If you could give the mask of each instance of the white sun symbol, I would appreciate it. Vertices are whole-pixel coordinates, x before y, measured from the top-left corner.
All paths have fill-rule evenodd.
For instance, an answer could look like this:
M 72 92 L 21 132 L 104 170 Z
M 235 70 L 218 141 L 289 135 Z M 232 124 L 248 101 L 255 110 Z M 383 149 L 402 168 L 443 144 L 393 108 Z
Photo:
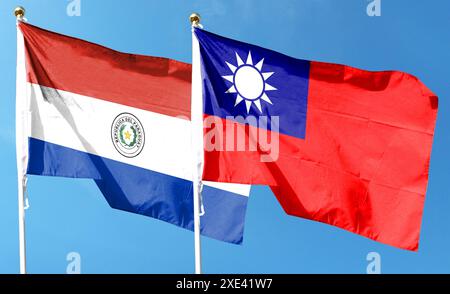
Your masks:
M 266 82 L 267 79 L 273 75 L 273 72 L 262 72 L 262 67 L 264 62 L 264 58 L 255 65 L 253 63 L 251 52 L 249 52 L 245 64 L 236 51 L 237 67 L 227 62 L 226 63 L 233 74 L 222 76 L 222 77 L 233 84 L 225 93 L 237 93 L 235 104 L 235 107 L 244 100 L 248 114 L 253 103 L 262 114 L 261 99 L 270 104 L 273 104 L 266 93 L 268 91 L 275 91 L 277 89 Z

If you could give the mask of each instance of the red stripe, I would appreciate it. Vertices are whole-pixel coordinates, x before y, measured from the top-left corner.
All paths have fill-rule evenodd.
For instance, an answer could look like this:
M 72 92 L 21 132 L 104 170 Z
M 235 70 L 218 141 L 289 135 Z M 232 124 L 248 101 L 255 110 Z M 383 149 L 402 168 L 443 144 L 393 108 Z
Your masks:
M 169 59 L 122 53 L 85 41 L 44 30 L 25 23 L 20 23 L 20 28 L 24 35 L 27 58 L 28 81 L 33 83 L 96 98 L 167 115 L 190 117 L 191 65 Z
M 384 243 L 411 250 L 417 251 L 424 200 L 428 179 L 428 169 L 438 105 L 437 97 L 413 76 L 399 72 L 370 72 L 340 65 L 312 62 L 310 76 L 306 136 L 305 141 L 280 134 L 280 157 L 274 163 L 262 163 L 258 152 L 232 152 L 212 151 L 205 154 L 205 165 L 204 178 L 208 180 L 254 184 L 271 184 L 273 191 L 287 213 L 333 225 Z

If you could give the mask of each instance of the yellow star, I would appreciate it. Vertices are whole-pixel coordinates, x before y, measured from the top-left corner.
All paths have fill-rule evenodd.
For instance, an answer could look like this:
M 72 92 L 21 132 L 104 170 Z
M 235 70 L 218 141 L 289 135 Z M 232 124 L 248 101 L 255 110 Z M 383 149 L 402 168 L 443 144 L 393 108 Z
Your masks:
M 124 133 L 126 139 L 129 140 L 131 139 L 131 133 L 128 132 L 130 131 L 126 131 L 125 134 Z

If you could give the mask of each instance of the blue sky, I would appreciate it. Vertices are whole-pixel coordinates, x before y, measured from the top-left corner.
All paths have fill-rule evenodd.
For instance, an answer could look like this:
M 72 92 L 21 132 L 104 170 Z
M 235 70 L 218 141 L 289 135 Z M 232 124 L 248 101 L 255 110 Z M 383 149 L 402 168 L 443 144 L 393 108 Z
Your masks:
M 202 15 L 205 29 L 219 34 L 279 51 L 297 58 L 340 63 L 372 70 L 401 70 L 416 75 L 439 96 L 439 112 L 431 163 L 429 184 L 423 220 L 419 253 L 409 252 L 378 243 L 333 227 L 285 215 L 269 188 L 253 187 L 247 215 L 244 246 L 237 246 L 203 238 L 203 266 L 206 273 L 366 273 L 368 252 L 378 252 L 381 257 L 381 272 L 386 273 L 450 273 L 450 155 L 448 149 L 450 145 L 450 81 L 449 1 L 381 0 L 381 17 L 370 17 L 365 13 L 369 0 L 209 0 L 199 1 L 173 0 L 157 1 L 81 0 L 81 17 L 70 17 L 65 13 L 69 0 L 8 0 L 0 2 L 0 87 L 2 91 L 0 102 L 0 273 L 17 273 L 19 269 L 14 123 L 15 75 L 15 20 L 11 13 L 18 3 L 26 8 L 29 22 L 41 27 L 101 44 L 125 52 L 168 57 L 191 63 L 191 39 L 188 15 L 195 10 Z M 110 209 L 93 182 L 86 180 L 72 180 L 56 178 L 32 177 L 29 182 L 30 208 L 27 212 L 26 228 L 29 273 L 66 273 L 67 253 L 78 252 L 81 256 L 81 272 L 86 273 L 193 273 L 193 233 L 153 219 Z

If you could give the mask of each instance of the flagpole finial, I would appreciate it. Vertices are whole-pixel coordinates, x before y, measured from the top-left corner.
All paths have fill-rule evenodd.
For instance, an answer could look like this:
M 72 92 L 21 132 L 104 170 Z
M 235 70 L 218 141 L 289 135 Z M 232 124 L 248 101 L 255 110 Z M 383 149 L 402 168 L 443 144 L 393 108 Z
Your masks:
M 193 27 L 198 27 L 200 26 L 200 22 L 201 18 L 199 14 L 197 13 L 192 13 L 189 18 L 190 22 Z
M 23 6 L 19 6 L 14 9 L 14 14 L 16 18 L 16 19 L 20 20 L 24 18 L 25 14 L 25 8 L 21 7 Z

